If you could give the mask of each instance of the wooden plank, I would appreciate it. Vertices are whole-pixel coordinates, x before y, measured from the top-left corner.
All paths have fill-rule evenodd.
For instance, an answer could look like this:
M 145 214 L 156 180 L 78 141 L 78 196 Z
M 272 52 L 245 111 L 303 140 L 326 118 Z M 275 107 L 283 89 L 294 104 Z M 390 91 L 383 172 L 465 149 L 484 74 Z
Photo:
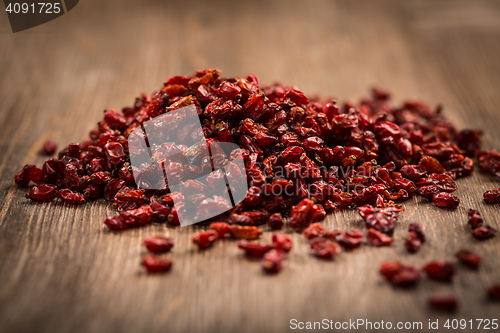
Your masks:
M 460 127 L 477 127 L 485 129 L 485 147 L 500 147 L 498 131 L 500 96 L 496 91 L 500 81 L 498 4 L 490 1 L 453 2 L 453 11 L 446 5 L 413 1 L 355 2 L 331 2 L 267 1 L 214 3 L 190 1 L 179 3 L 118 1 L 105 3 L 86 0 L 65 16 L 29 31 L 12 34 L 3 15 L 0 22 L 0 119 L 4 129 L 0 133 L 0 263 L 0 331 L 5 332 L 145 332 L 257 332 L 279 332 L 287 330 L 292 317 L 302 321 L 365 319 L 376 321 L 423 321 L 425 325 L 429 318 L 447 319 L 450 315 L 430 312 L 425 305 L 429 295 L 449 291 L 460 297 L 463 306 L 450 318 L 498 318 L 499 305 L 485 302 L 482 292 L 487 285 L 500 281 L 499 238 L 480 243 L 473 241 L 464 226 L 467 208 L 479 208 L 486 221 L 499 229 L 498 208 L 481 204 L 482 192 L 498 186 L 498 181 L 478 173 L 459 181 L 461 205 L 455 212 L 442 211 L 418 198 L 408 202 L 395 235 L 395 246 L 384 249 L 362 248 L 342 255 L 334 262 L 322 262 L 309 256 L 307 242 L 300 235 L 291 234 L 295 243 L 286 268 L 279 276 L 264 276 L 258 263 L 244 259 L 231 241 L 223 241 L 207 252 L 197 253 L 189 240 L 196 227 L 173 229 L 159 224 L 118 234 L 109 233 L 101 224 L 105 217 L 114 213 L 107 203 L 95 202 L 76 208 L 59 203 L 33 204 L 23 199 L 25 191 L 13 186 L 12 176 L 24 163 L 43 163 L 37 152 L 44 139 L 52 138 L 62 145 L 82 139 L 101 117 L 105 108 L 128 105 L 140 91 L 150 92 L 169 76 L 189 73 L 202 67 L 220 67 L 227 76 L 255 73 L 264 84 L 277 80 L 300 86 L 306 93 L 337 96 L 340 100 L 364 97 L 373 84 L 393 90 L 395 99 L 416 98 L 445 105 L 445 114 Z M 429 260 L 441 258 L 452 259 L 456 250 L 466 246 L 484 255 L 485 261 L 478 274 L 461 268 L 453 284 L 445 285 L 424 280 L 415 291 L 394 290 L 378 276 L 377 267 L 382 260 L 399 258 L 420 265 Z M 167 234 L 175 239 L 173 272 L 162 276 L 147 276 L 138 264 L 144 251 L 140 240 L 150 234 Z M 422 221 L 429 240 L 417 255 L 407 255 L 402 242 L 409 222 Z M 342 211 L 328 217 L 324 224 L 326 229 L 364 228 L 355 211 Z M 271 236 L 268 231 L 262 238 L 267 241 Z

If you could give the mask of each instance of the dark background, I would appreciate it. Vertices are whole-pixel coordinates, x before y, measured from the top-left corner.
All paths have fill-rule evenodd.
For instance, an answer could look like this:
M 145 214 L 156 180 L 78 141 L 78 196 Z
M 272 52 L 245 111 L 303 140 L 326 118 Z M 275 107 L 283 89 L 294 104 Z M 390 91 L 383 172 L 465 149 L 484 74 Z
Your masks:
M 63 16 L 42 26 L 12 34 L 5 12 L 0 14 L 0 208 L 0 332 L 278 332 L 289 331 L 289 320 L 356 319 L 427 322 L 427 318 L 498 318 L 500 306 L 485 301 L 484 287 L 500 281 L 500 237 L 480 243 L 472 240 L 465 226 L 467 208 L 479 208 L 488 223 L 499 229 L 498 206 L 484 206 L 481 193 L 500 186 L 497 180 L 478 173 L 459 182 L 461 205 L 455 212 L 443 211 L 418 198 L 406 203 L 393 247 L 385 249 L 363 248 L 342 255 L 333 262 L 323 262 L 309 256 L 306 239 L 294 234 L 295 247 L 283 272 L 273 277 L 262 275 L 258 262 L 249 262 L 242 257 L 233 242 L 221 242 L 205 253 L 197 253 L 190 241 L 192 227 L 173 229 L 158 225 L 111 235 L 101 223 L 115 211 L 105 202 L 93 202 L 77 208 L 58 203 L 33 204 L 24 199 L 25 190 L 13 186 L 13 176 L 26 162 L 41 165 L 44 159 L 37 153 L 44 140 L 53 139 L 61 146 L 83 139 L 102 116 L 103 109 L 131 104 L 140 92 L 150 93 L 171 75 L 190 74 L 197 69 L 217 67 L 227 76 L 244 76 L 254 72 L 265 85 L 277 80 L 300 87 L 304 92 L 354 100 L 366 95 L 373 84 L 393 91 L 396 103 L 408 98 L 427 100 L 431 105 L 444 104 L 444 112 L 459 128 L 474 127 L 485 129 L 485 148 L 500 148 L 500 93 L 500 3 L 496 1 L 243 1 L 85 1 Z M 486 258 L 478 273 L 461 268 L 452 285 L 424 281 L 413 291 L 393 290 L 376 272 L 381 260 L 399 258 L 419 266 L 431 259 L 453 259 L 453 254 L 463 246 L 481 253 Z M 175 261 L 173 272 L 160 276 L 146 276 L 139 265 L 142 238 L 155 232 L 172 236 L 176 242 L 172 256 Z M 422 222 L 429 239 L 417 255 L 407 255 L 403 248 L 403 239 L 409 222 Z M 426 300 L 433 293 L 452 293 L 461 299 L 461 308 L 453 315 L 437 314 L 427 309 Z M 336 212 L 324 222 L 326 229 L 364 228 L 355 211 Z M 268 241 L 271 235 L 267 232 L 262 239 Z

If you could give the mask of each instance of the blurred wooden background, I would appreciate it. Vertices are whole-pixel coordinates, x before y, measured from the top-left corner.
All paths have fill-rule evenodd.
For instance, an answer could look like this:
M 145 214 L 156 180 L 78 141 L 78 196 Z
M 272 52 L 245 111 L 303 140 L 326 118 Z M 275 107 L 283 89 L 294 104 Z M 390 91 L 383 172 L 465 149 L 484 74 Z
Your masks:
M 303 321 L 358 319 L 427 322 L 427 318 L 498 318 L 500 305 L 484 301 L 484 287 L 500 281 L 500 237 L 480 243 L 472 240 L 465 226 L 467 208 L 479 208 L 487 222 L 499 229 L 498 208 L 482 204 L 482 192 L 500 186 L 498 181 L 478 173 L 459 182 L 460 208 L 453 212 L 442 211 L 419 199 L 406 203 L 394 246 L 386 249 L 362 248 L 342 255 L 333 262 L 324 262 L 310 256 L 305 238 L 293 234 L 295 245 L 285 270 L 277 276 L 263 276 L 258 263 L 244 259 L 231 241 L 223 241 L 207 252 L 197 253 L 190 242 L 191 228 L 172 229 L 158 225 L 111 235 L 101 223 L 113 210 L 105 202 L 95 202 L 76 208 L 59 203 L 33 204 L 24 199 L 24 191 L 13 186 L 13 174 L 26 163 L 41 164 L 44 159 L 36 153 L 44 139 L 54 139 L 60 146 L 84 139 L 106 108 L 129 105 L 140 92 L 151 92 L 168 77 L 210 67 L 220 68 L 225 76 L 243 76 L 254 72 L 264 84 L 278 80 L 298 86 L 308 94 L 332 95 L 342 100 L 364 97 L 373 84 L 393 91 L 396 102 L 411 97 L 444 105 L 444 112 L 460 127 L 478 127 L 485 130 L 484 143 L 486 148 L 500 148 L 500 92 L 500 3 L 496 1 L 243 1 L 83 1 L 65 16 L 34 29 L 12 34 L 5 14 L 0 14 L 0 176 L 0 332 L 288 332 L 291 318 Z M 453 284 L 445 285 L 425 280 L 413 291 L 394 290 L 378 276 L 377 267 L 381 260 L 399 258 L 418 265 L 432 259 L 453 259 L 454 252 L 464 246 L 484 255 L 484 264 L 477 274 L 461 267 Z M 175 238 L 173 272 L 159 276 L 146 276 L 139 265 L 142 237 L 152 234 L 166 234 Z M 417 255 L 407 255 L 403 248 L 403 238 L 410 221 L 422 222 L 429 239 Z M 437 314 L 427 309 L 426 300 L 433 293 L 454 293 L 462 302 L 455 315 Z M 348 210 L 331 215 L 324 224 L 327 229 L 364 228 L 356 213 Z

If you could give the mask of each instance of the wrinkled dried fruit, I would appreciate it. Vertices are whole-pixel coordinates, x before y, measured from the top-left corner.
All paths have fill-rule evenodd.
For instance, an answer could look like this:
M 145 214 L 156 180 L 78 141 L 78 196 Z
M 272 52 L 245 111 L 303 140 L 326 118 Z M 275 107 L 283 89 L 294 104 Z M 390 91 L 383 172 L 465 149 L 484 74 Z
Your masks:
M 477 211 L 470 209 L 468 212 L 468 223 L 469 227 L 473 230 L 483 225 L 483 219 L 478 211 Z
M 441 192 L 434 197 L 433 201 L 436 206 L 443 209 L 455 209 L 459 206 L 460 201 L 457 197 L 449 193 L 443 192 Z
M 262 270 L 267 273 L 273 274 L 281 271 L 284 267 L 286 259 L 284 252 L 278 249 L 272 249 L 264 254 L 261 263 Z
M 415 267 L 410 265 L 405 265 L 400 262 L 396 261 L 387 261 L 381 263 L 379 267 L 380 273 L 394 286 L 398 287 L 407 288 L 415 286 L 420 280 L 420 274 L 419 270 Z
M 196 245 L 197 245 L 198 249 L 203 250 L 208 248 L 212 246 L 214 242 L 218 239 L 218 232 L 214 230 L 207 230 L 207 231 L 195 233 L 192 237 L 192 242 Z
M 269 225 L 272 230 L 278 230 L 284 227 L 284 222 L 281 213 L 273 213 L 269 218 Z
M 313 238 L 310 242 L 311 253 L 317 257 L 324 259 L 332 259 L 333 257 L 341 252 L 340 246 L 336 244 L 327 239 L 321 238 Z
M 293 246 L 293 243 L 289 236 L 286 235 L 281 233 L 277 233 L 272 236 L 272 243 L 274 248 L 277 249 L 281 250 L 286 253 L 290 252 Z
M 159 253 L 166 252 L 170 251 L 174 245 L 173 239 L 161 236 L 149 236 L 151 237 L 146 237 L 143 241 L 144 244 L 148 251 L 155 253 Z
M 472 233 L 473 237 L 478 240 L 485 240 L 491 238 L 495 236 L 497 231 L 496 229 L 488 225 L 483 225 L 473 230 Z
M 318 223 L 313 223 L 303 230 L 303 233 L 306 238 L 311 239 L 316 237 L 320 237 L 323 235 L 324 231 L 324 229 L 322 225 Z
M 297 230 L 302 230 L 312 223 L 320 221 L 324 219 L 326 215 L 324 211 L 312 200 L 308 199 L 303 199 L 298 205 L 292 207 L 291 214 L 292 214 L 290 222 L 292 227 Z
M 222 238 L 223 237 L 231 232 L 231 226 L 228 224 L 224 222 L 214 222 L 210 224 L 209 229 L 211 229 L 217 231 L 218 235 L 218 238 Z
M 427 264 L 422 268 L 426 273 L 428 277 L 434 280 L 444 282 L 451 282 L 452 279 L 455 273 L 455 269 L 454 265 L 448 262 L 442 260 L 434 261 Z
M 52 156 L 57 150 L 57 144 L 51 141 L 45 141 L 43 144 L 41 149 L 41 153 L 48 156 Z
M 359 247 L 363 242 L 363 235 L 360 231 L 356 230 L 349 230 L 339 234 L 336 236 L 336 240 L 343 248 L 348 249 L 353 249 Z
M 421 246 L 421 241 L 418 236 L 415 232 L 409 231 L 405 239 L 405 246 L 406 250 L 410 253 L 417 253 Z
M 57 187 L 49 185 L 43 185 L 39 186 L 34 186 L 30 191 L 27 196 L 32 200 L 36 202 L 50 202 L 54 200 L 57 195 Z
M 478 268 L 482 260 L 481 256 L 469 250 L 464 249 L 460 249 L 455 255 L 458 260 L 463 264 L 471 268 L 476 269 Z
M 250 243 L 243 239 L 238 241 L 237 245 L 240 249 L 244 250 L 246 255 L 250 257 L 263 257 L 265 253 L 271 250 L 272 248 L 271 246 L 267 244 L 257 243 Z
M 78 205 L 83 203 L 86 201 L 84 195 L 80 193 L 71 191 L 72 190 L 67 189 L 63 189 L 58 191 L 58 194 L 61 199 L 62 200 L 66 203 L 70 204 L 71 205 Z
M 366 238 L 371 245 L 379 247 L 382 246 L 388 246 L 392 244 L 393 243 L 393 239 L 389 236 L 372 228 L 371 228 L 367 231 Z
M 244 226 L 232 225 L 231 228 L 231 233 L 232 237 L 239 239 L 244 239 L 251 240 L 259 238 L 262 232 L 261 230 L 256 227 L 252 226 Z
M 149 273 L 160 273 L 165 272 L 170 270 L 174 262 L 170 259 L 164 258 L 160 258 L 153 255 L 145 255 L 142 259 L 142 264 L 146 269 Z
M 493 204 L 500 203 L 500 188 L 498 189 L 490 190 L 484 193 L 484 201 L 488 204 Z

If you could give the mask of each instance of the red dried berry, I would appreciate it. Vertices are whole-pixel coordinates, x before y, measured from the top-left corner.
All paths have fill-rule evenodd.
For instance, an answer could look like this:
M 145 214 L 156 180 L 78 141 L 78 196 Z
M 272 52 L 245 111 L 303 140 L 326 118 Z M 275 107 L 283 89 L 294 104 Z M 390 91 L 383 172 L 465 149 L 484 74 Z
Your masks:
M 152 255 L 145 255 L 142 259 L 142 264 L 146 269 L 148 273 L 160 273 L 169 271 L 172 268 L 173 262 L 171 259 L 164 258 L 160 258 Z
M 460 201 L 457 197 L 449 193 L 443 192 L 441 192 L 434 197 L 433 201 L 435 205 L 439 208 L 446 209 L 455 209 L 459 206 Z
M 490 190 L 484 193 L 484 201 L 488 204 L 493 204 L 500 203 L 500 188 L 492 190 Z
M 368 228 L 373 228 L 381 232 L 388 234 L 392 234 L 394 228 L 394 224 L 397 219 L 395 215 L 388 215 L 378 212 L 376 213 L 370 214 L 366 217 L 365 221 Z
M 421 246 L 421 241 L 418 236 L 415 232 L 409 231 L 405 239 L 405 246 L 406 250 L 410 253 L 417 253 Z
M 218 238 L 218 232 L 214 230 L 207 230 L 207 231 L 195 233 L 192 237 L 192 242 L 196 245 L 197 245 L 198 249 L 203 250 L 208 248 L 211 247 Z
M 417 236 L 421 243 L 425 243 L 426 239 L 426 237 L 422 229 L 422 225 L 419 223 L 410 223 L 408 231 L 410 232 L 414 232 Z
M 272 248 L 271 246 L 267 244 L 257 243 L 250 243 L 246 240 L 243 239 L 238 241 L 237 245 L 240 249 L 244 250 L 246 255 L 250 257 L 263 257 L 265 253 L 271 250 Z
M 481 256 L 469 250 L 464 249 L 460 249 L 455 255 L 458 260 L 463 264 L 471 268 L 476 269 L 478 268 L 482 260 Z
M 393 285 L 397 287 L 408 288 L 413 286 L 417 284 L 420 279 L 420 274 L 417 268 L 413 266 L 409 265 L 405 265 L 398 261 L 387 261 L 380 264 L 379 269 L 380 273 Z
M 293 246 L 293 243 L 289 236 L 286 235 L 281 233 L 277 233 L 272 236 L 272 243 L 274 248 L 277 249 L 281 250 L 286 253 L 290 252 Z
M 412 287 L 416 285 L 420 279 L 420 272 L 416 267 L 412 266 L 405 266 L 395 274 L 390 281 L 394 286 L 403 288 L 407 288 Z
M 437 186 L 433 185 L 428 185 L 430 186 L 424 186 L 420 188 L 419 187 L 418 193 L 423 197 L 429 200 L 433 200 L 436 195 L 440 193 L 441 193 L 441 189 Z
M 429 173 L 442 174 L 446 171 L 445 169 L 438 160 L 430 156 L 423 156 L 418 165 L 419 167 Z
M 366 238 L 371 245 L 379 247 L 382 246 L 388 246 L 392 244 L 393 243 L 393 239 L 389 236 L 372 228 L 371 228 L 367 231 Z
M 71 191 L 72 190 L 66 189 L 62 189 L 58 191 L 58 195 L 64 202 L 69 204 L 72 205 L 78 205 L 83 203 L 86 201 L 84 196 L 80 193 Z
M 336 240 L 343 248 L 348 249 L 353 249 L 358 247 L 362 244 L 363 240 L 363 235 L 360 231 L 356 230 L 349 230 L 336 235 Z
M 28 196 L 30 199 L 36 202 L 50 202 L 54 200 L 57 195 L 57 188 L 56 186 L 46 185 L 43 185 L 39 186 L 35 186 L 29 191 Z
M 173 239 L 161 236 L 149 236 L 151 237 L 146 237 L 143 241 L 144 244 L 148 251 L 155 253 L 159 253 L 168 252 L 171 250 L 174 245 Z
M 455 269 L 454 265 L 448 262 L 442 260 L 434 261 L 427 264 L 422 268 L 426 273 L 428 277 L 434 280 L 444 282 L 451 282 L 452 279 L 455 273 Z
M 149 223 L 153 216 L 153 211 L 149 205 L 143 205 L 140 207 L 135 209 L 129 210 L 124 211 L 120 213 L 120 218 L 130 227 L 135 227 L 144 225 Z
M 48 156 L 52 156 L 57 150 L 57 144 L 52 141 L 45 141 L 42 146 L 41 151 L 41 153 Z
M 323 236 L 324 230 L 324 229 L 322 225 L 318 223 L 313 223 L 303 230 L 303 233 L 306 238 L 310 239 Z
M 104 222 L 104 223 L 109 229 L 114 231 L 118 230 L 122 230 L 128 228 L 127 224 L 126 224 L 120 216 L 115 216 L 111 217 L 108 217 Z
M 25 165 L 14 177 L 15 182 L 17 186 L 22 187 L 26 187 L 29 185 L 30 181 L 35 183 L 36 184 L 40 184 L 42 176 L 42 170 L 38 168 L 34 165 Z
M 262 270 L 267 273 L 271 273 L 272 274 L 280 272 L 284 267 L 286 259 L 284 252 L 278 249 L 272 249 L 264 254 L 261 263 Z
M 491 238 L 495 236 L 497 231 L 496 229 L 488 225 L 483 225 L 473 230 L 472 233 L 473 237 L 478 240 L 485 240 Z
M 341 252 L 340 246 L 334 243 L 327 239 L 321 238 L 313 238 L 310 242 L 311 253 L 317 257 L 324 259 L 332 259 L 333 257 Z
M 218 238 L 223 238 L 225 235 L 230 233 L 231 231 L 231 226 L 228 224 L 224 222 L 214 222 L 209 225 L 209 229 L 211 229 L 217 231 L 218 235 Z
M 246 226 L 232 225 L 231 228 L 231 233 L 232 237 L 239 239 L 244 239 L 251 240 L 259 238 L 262 231 L 256 227 L 252 226 Z
M 428 302 L 430 307 L 434 308 L 435 309 L 445 311 L 452 312 L 456 310 L 458 306 L 458 301 L 455 296 L 449 295 L 435 295 L 431 297 L 430 297 Z
M 253 186 L 248 189 L 248 191 L 244 201 L 245 204 L 250 207 L 254 207 L 261 203 L 261 199 L 262 201 L 261 194 L 261 190 L 259 187 Z
M 327 214 L 316 204 L 315 204 L 313 200 L 308 199 L 304 199 L 297 205 L 293 207 L 292 206 L 291 215 L 292 213 L 290 222 L 292 227 L 297 230 L 302 230 L 308 226 L 311 223 L 317 222 L 323 220 Z
M 269 221 L 268 223 L 271 229 L 274 230 L 278 230 L 284 227 L 284 222 L 281 213 L 274 213 L 269 217 Z
M 468 223 L 469 227 L 473 230 L 483 225 L 483 219 L 478 211 L 470 209 L 469 211 L 468 209 Z

